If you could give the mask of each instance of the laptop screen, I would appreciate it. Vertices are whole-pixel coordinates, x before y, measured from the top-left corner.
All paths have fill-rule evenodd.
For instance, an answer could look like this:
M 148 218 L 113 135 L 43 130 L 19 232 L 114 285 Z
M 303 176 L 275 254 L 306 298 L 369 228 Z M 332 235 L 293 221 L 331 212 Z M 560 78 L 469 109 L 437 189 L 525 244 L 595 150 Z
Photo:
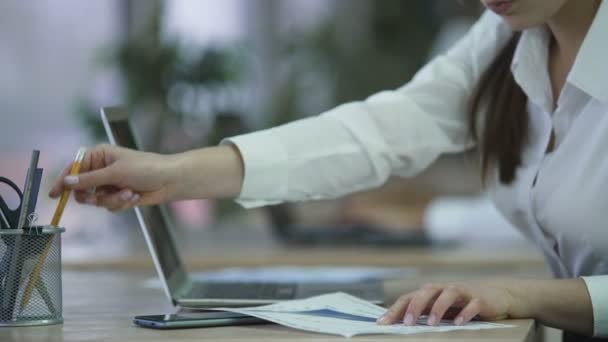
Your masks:
M 179 269 L 180 265 L 180 260 L 175 250 L 175 244 L 165 224 L 161 210 L 159 206 L 152 206 L 150 207 L 144 207 L 140 208 L 143 217 L 148 228 L 149 236 L 156 252 L 158 255 L 158 259 L 163 273 L 166 279 L 170 279 L 174 271 Z
M 135 208 L 138 215 L 147 238 L 148 243 L 154 258 L 157 261 L 167 286 L 172 293 L 175 293 L 182 279 L 177 279 L 182 277 L 185 272 L 182 267 L 182 263 L 162 210 L 161 206 L 156 205 L 152 206 Z M 122 109 L 116 108 L 108 108 L 103 110 L 103 117 L 107 132 L 111 142 L 116 145 L 132 149 L 139 149 L 135 136 L 128 119 L 128 115 Z

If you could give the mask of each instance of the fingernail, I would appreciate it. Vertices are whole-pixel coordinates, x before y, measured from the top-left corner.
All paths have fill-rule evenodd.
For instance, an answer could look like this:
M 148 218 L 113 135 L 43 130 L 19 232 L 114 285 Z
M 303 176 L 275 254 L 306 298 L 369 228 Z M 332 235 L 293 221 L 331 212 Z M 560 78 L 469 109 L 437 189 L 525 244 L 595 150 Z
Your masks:
M 120 195 L 120 199 L 122 199 L 124 201 L 130 200 L 133 195 L 133 192 L 131 190 L 127 190 L 127 191 L 121 193 Z
M 388 317 L 387 319 L 386 315 L 382 315 L 382 316 L 378 318 L 376 322 L 383 325 L 388 323 Z
M 463 319 L 464 321 L 463 317 L 459 316 L 454 320 L 454 324 L 457 325 L 462 325 L 463 323 Z
M 67 185 L 74 185 L 78 183 L 79 181 L 79 177 L 77 176 L 66 176 L 64 179 L 64 183 Z
M 427 325 L 433 326 L 436 325 L 437 321 L 437 317 L 433 314 L 432 314 L 428 317 L 427 321 Z
M 134 194 L 130 201 L 134 203 L 138 202 L 140 198 L 140 195 L 138 194 Z
M 408 313 L 405 317 L 403 322 L 404 324 L 409 326 L 413 325 L 413 317 L 412 315 Z

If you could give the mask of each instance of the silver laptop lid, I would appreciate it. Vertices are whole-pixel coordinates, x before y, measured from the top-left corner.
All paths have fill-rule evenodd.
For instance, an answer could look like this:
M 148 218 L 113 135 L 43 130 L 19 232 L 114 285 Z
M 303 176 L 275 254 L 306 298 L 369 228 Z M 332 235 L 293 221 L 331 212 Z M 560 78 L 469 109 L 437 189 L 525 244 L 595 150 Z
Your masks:
M 138 207 L 134 208 L 138 220 L 164 289 L 167 298 L 175 305 L 184 290 L 190 286 L 186 271 L 176 247 L 164 206 L 157 205 L 146 207 Z M 128 113 L 124 108 L 116 107 L 101 108 L 101 117 L 108 137 L 111 144 L 132 149 L 139 149 L 140 145 L 136 135 L 130 123 Z

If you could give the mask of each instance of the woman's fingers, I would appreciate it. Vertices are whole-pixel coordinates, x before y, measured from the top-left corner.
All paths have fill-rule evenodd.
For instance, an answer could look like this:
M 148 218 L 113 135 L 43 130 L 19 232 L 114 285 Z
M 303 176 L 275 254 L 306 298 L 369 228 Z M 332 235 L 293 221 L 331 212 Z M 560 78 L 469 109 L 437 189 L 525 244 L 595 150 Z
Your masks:
M 90 188 L 98 187 L 103 186 L 111 186 L 119 182 L 119 178 L 115 173 L 112 167 L 105 167 L 107 168 L 98 169 L 93 171 L 82 173 L 78 175 L 74 176 L 68 176 L 64 178 L 64 184 L 74 190 L 86 190 Z
M 396 302 L 392 305 L 386 313 L 377 320 L 378 323 L 382 325 L 389 325 L 394 323 L 398 321 L 403 317 L 406 310 L 409 304 L 412 295 L 404 295 L 399 297 Z
M 96 194 L 86 191 L 76 191 L 75 193 L 74 191 L 74 196 L 77 202 L 83 204 L 92 205 L 96 205 L 97 203 L 97 198 Z
M 121 206 L 109 209 L 111 211 L 116 213 L 117 212 L 122 212 L 132 208 L 137 205 L 141 197 L 142 196 L 138 194 L 134 194 L 132 198 Z
M 437 284 L 428 284 L 416 291 L 401 297 L 390 309 L 379 323 L 393 324 L 399 317 L 405 313 L 403 320 L 405 325 L 414 325 L 418 320 L 421 314 L 428 314 L 427 325 L 436 325 L 443 319 L 453 319 L 456 325 L 466 324 L 477 316 L 487 319 L 497 320 L 509 317 L 509 309 L 514 300 L 502 283 L 492 282 L 486 282 L 479 284 L 453 283 Z
M 104 186 L 96 188 L 91 188 L 84 190 L 74 190 L 74 196 L 77 202 L 82 204 L 93 205 L 98 205 L 98 200 L 97 202 L 98 197 L 106 196 L 120 191 L 122 189 L 112 186 Z
M 412 298 L 407 308 L 406 313 L 403 319 L 403 324 L 410 326 L 415 325 L 420 316 L 425 309 L 430 306 L 429 304 L 441 293 L 442 289 L 441 287 L 436 287 L 432 285 L 426 285 L 416 292 L 416 293 Z
M 482 308 L 482 302 L 479 298 L 475 298 L 470 301 L 461 311 L 454 320 L 455 325 L 460 325 L 468 323 L 470 321 L 477 315 L 481 312 Z
M 99 145 L 87 151 L 80 165 L 80 174 L 77 176 L 69 176 L 73 163 L 69 163 L 62 172 L 49 193 L 50 198 L 58 198 L 66 187 L 76 190 L 83 190 L 87 188 L 98 186 L 117 184 L 117 175 L 107 170 L 108 166 L 116 159 L 117 150 L 113 146 L 107 145 Z
M 102 186 L 104 187 L 97 188 L 96 191 L 86 190 L 78 190 L 74 191 L 74 196 L 77 202 L 81 204 L 92 205 L 103 207 L 114 212 L 119 212 L 138 206 L 143 206 L 156 204 L 162 202 L 163 194 L 160 192 L 153 192 L 137 193 L 131 189 L 128 188 L 122 189 L 112 186 Z
M 436 325 L 441 321 L 448 310 L 451 307 L 464 296 L 463 291 L 457 285 L 453 285 L 445 288 L 437 298 L 434 303 L 430 311 L 427 323 L 429 325 Z
M 72 163 L 71 163 L 67 166 L 66 166 L 57 180 L 49 193 L 49 197 L 53 198 L 57 198 L 60 196 L 64 189 L 64 179 L 69 173 L 71 169 L 72 165 Z
M 111 211 L 119 211 L 124 210 L 121 208 L 132 206 L 132 203 L 138 202 L 140 195 L 135 193 L 130 189 L 123 189 L 117 192 L 109 193 L 102 193 L 97 196 L 97 201 L 96 205 L 106 208 Z
M 114 212 L 124 211 L 133 207 L 140 201 L 141 196 L 129 189 L 125 189 L 121 190 L 98 190 L 97 193 L 92 193 L 88 191 L 76 191 L 74 195 L 78 203 L 90 205 L 94 205 L 105 208 Z

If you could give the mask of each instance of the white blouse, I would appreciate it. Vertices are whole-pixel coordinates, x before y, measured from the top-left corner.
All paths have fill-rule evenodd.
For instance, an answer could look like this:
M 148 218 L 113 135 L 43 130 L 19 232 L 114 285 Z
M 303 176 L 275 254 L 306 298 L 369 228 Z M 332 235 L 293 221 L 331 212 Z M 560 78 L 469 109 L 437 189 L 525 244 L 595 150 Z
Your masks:
M 495 13 L 487 12 L 455 46 L 429 63 L 408 83 L 397 90 L 381 92 L 364 101 L 346 104 L 315 117 L 297 121 L 283 126 L 228 139 L 224 143 L 233 143 L 240 149 L 245 165 L 244 185 L 238 201 L 247 208 L 284 202 L 334 198 L 350 193 L 382 185 L 391 175 L 412 176 L 425 169 L 442 154 L 461 152 L 473 146 L 468 134 L 467 111 L 470 97 L 482 74 L 514 33 Z M 608 166 L 608 64 L 603 61 L 608 55 L 608 2 L 603 2 L 582 46 L 555 108 L 548 71 L 549 32 L 544 26 L 523 31 L 512 65 L 515 79 L 527 95 L 531 139 L 523 154 L 523 165 L 518 169 L 515 183 L 506 186 L 494 179 L 489 189 L 496 206 L 504 216 L 542 249 L 555 276 L 561 278 L 584 277 L 592 299 L 596 336 L 608 336 Z M 556 138 L 554 152 L 545 154 L 553 130 Z

